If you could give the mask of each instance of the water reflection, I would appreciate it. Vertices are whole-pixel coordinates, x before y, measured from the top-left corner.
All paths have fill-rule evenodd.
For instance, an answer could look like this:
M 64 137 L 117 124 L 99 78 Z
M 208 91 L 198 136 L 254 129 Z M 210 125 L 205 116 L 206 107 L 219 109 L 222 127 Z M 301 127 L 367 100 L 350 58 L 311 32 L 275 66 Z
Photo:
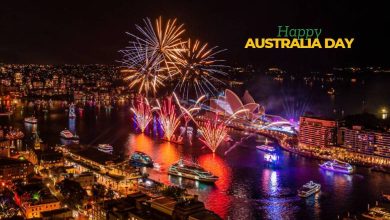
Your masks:
M 77 133 L 76 128 L 76 119 L 74 118 L 69 118 L 68 123 L 68 129 L 74 134 L 76 134 Z
M 119 109 L 113 108 L 108 116 L 103 108 L 100 114 L 95 107 L 84 107 L 84 117 L 79 117 L 75 120 L 69 120 L 65 113 L 64 108 L 53 102 L 53 106 L 47 115 L 47 120 L 43 120 L 44 115 L 34 111 L 34 106 L 26 107 L 22 110 L 17 110 L 12 118 L 0 118 L 1 125 L 24 129 L 28 133 L 39 131 L 40 136 L 47 144 L 54 145 L 60 143 L 59 132 L 67 127 L 73 131 L 77 131 L 81 144 L 111 143 L 115 148 L 115 153 L 129 156 L 135 151 L 141 151 L 151 156 L 153 160 L 161 165 L 161 170 L 148 169 L 152 178 L 166 183 L 180 185 L 189 188 L 190 192 L 198 194 L 200 199 L 205 202 L 206 207 L 211 209 L 225 219 L 284 219 L 335 219 L 338 215 L 349 211 L 357 213 L 365 210 L 368 202 L 374 203 L 381 191 L 390 192 L 390 175 L 378 173 L 370 173 L 365 169 L 359 169 L 358 174 L 350 175 L 340 174 L 322 170 L 318 166 L 319 161 L 304 158 L 285 152 L 279 152 L 279 169 L 264 166 L 263 154 L 255 150 L 256 143 L 250 144 L 244 147 L 238 146 L 225 155 L 213 154 L 208 149 L 198 145 L 188 146 L 179 145 L 158 141 L 156 137 L 159 131 L 157 123 L 153 123 L 149 130 L 154 132 L 149 135 L 132 133 L 130 116 L 127 108 Z M 221 178 L 214 185 L 167 175 L 167 168 L 181 158 L 199 163 L 203 167 Z M 302 199 L 297 196 L 296 190 L 310 179 L 322 185 L 322 192 L 307 199 Z M 39 121 L 39 125 L 24 124 L 22 119 L 35 113 Z M 239 136 L 234 140 L 239 140 Z

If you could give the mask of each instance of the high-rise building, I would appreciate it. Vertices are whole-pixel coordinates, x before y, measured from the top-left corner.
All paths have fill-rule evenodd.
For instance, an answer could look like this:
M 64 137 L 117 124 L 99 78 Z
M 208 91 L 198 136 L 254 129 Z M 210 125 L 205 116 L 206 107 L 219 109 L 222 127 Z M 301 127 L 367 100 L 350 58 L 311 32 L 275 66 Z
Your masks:
M 337 141 L 337 121 L 330 119 L 308 116 L 301 116 L 300 119 L 299 138 L 298 136 L 299 143 L 299 147 L 306 148 L 321 148 L 335 146 Z
M 340 138 L 339 144 L 343 147 L 350 151 L 355 152 L 386 157 L 390 157 L 390 132 L 384 132 L 365 129 L 361 126 L 351 126 L 353 128 L 341 127 L 339 133 L 339 140 Z

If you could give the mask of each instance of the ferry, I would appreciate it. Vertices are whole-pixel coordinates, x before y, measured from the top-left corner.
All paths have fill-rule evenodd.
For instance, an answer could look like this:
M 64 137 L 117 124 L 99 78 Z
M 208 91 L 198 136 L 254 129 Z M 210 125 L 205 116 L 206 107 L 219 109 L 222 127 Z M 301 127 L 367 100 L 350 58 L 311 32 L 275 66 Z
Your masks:
M 112 154 L 113 152 L 113 146 L 108 144 L 99 144 L 97 148 L 98 150 L 105 153 Z
M 275 152 L 275 148 L 271 146 L 267 145 L 259 145 L 261 146 L 256 146 L 256 149 L 269 153 L 273 153 Z
M 348 163 L 337 160 L 331 160 L 333 161 L 328 161 L 322 164 L 320 164 L 320 167 L 323 169 L 332 171 L 337 172 L 348 174 L 351 174 L 353 171 L 353 167 Z
M 321 187 L 321 185 L 312 181 L 310 181 L 302 186 L 298 191 L 298 196 L 305 198 L 310 196 L 320 191 Z
M 197 164 L 180 159 L 177 163 L 174 164 L 169 167 L 168 174 L 186 178 L 203 182 L 213 183 L 218 180 L 218 177 L 212 174 L 211 172 L 207 171 L 203 168 Z
M 74 134 L 70 131 L 66 129 L 60 132 L 60 137 L 66 139 L 73 140 L 77 140 L 80 138 L 75 134 Z
M 154 167 L 154 163 L 151 157 L 148 155 L 144 153 L 139 151 L 135 151 L 131 156 L 129 162 L 132 166 L 139 167 L 149 167 L 153 168 Z
M 38 121 L 37 118 L 36 118 L 33 116 L 29 117 L 28 117 L 24 119 L 25 124 L 26 123 L 33 124 L 37 124 Z

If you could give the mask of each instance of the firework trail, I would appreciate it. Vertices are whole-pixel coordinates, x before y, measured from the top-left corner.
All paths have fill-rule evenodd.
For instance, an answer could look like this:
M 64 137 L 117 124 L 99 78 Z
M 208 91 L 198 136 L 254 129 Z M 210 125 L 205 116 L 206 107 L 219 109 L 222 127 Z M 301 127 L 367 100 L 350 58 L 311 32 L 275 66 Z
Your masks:
M 153 115 L 152 112 L 156 109 L 151 107 L 147 99 L 145 98 L 146 99 L 141 99 L 141 102 L 134 108 L 129 109 L 133 112 L 135 117 L 133 119 L 143 134 L 147 126 L 151 121 L 153 119 Z
M 180 103 L 175 93 L 173 93 L 173 96 L 169 96 L 163 101 L 162 106 L 157 100 L 159 118 L 162 128 L 164 132 L 164 137 L 167 141 L 171 141 L 171 139 L 180 123 L 182 118 L 188 117 L 190 120 L 194 120 L 193 117 L 193 113 L 201 109 L 198 106 L 198 105 L 204 97 L 199 98 L 196 103 L 188 108 L 183 107 Z
M 236 112 L 232 115 L 226 120 L 223 121 L 219 120 L 217 113 L 215 117 L 213 120 L 209 120 L 204 123 L 198 123 L 198 128 L 200 131 L 202 135 L 202 139 L 201 140 L 206 146 L 210 148 L 214 154 L 216 150 L 225 139 L 227 136 L 228 132 L 227 128 L 227 124 L 232 120 L 239 114 L 248 111 L 245 109 Z

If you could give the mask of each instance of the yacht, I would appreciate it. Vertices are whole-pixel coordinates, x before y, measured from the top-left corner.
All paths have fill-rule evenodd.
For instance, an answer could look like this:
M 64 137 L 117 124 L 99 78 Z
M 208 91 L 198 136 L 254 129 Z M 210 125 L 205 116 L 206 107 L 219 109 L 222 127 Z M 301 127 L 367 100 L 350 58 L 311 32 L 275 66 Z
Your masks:
M 328 161 L 322 164 L 320 164 L 320 167 L 323 169 L 332 171 L 337 172 L 348 174 L 351 174 L 353 171 L 353 167 L 348 163 L 337 160 L 331 160 L 333 161 Z
M 211 172 L 207 171 L 203 168 L 197 164 L 180 159 L 177 163 L 174 164 L 169 167 L 168 174 L 186 178 L 203 182 L 206 182 L 213 183 L 218 180 L 218 177 L 212 174 Z
M 132 166 L 139 167 L 154 167 L 154 164 L 152 158 L 148 155 L 144 153 L 139 151 L 135 151 L 131 156 L 129 161 Z
M 310 196 L 320 191 L 321 187 L 321 185 L 312 181 L 309 182 L 305 184 L 299 189 L 298 190 L 298 196 L 305 198 Z
M 113 152 L 113 146 L 108 144 L 99 144 L 97 148 L 98 150 L 105 153 L 112 154 Z
M 261 146 L 256 146 L 256 149 L 266 152 L 271 153 L 275 152 L 275 148 L 271 146 L 267 145 L 259 145 Z
M 66 129 L 60 132 L 60 137 L 66 139 L 73 140 L 77 140 L 80 138 L 75 134 L 74 134 L 70 131 Z
M 30 117 L 28 117 L 24 119 L 24 122 L 27 123 L 33 124 L 37 124 L 38 121 L 36 117 L 32 116 Z

